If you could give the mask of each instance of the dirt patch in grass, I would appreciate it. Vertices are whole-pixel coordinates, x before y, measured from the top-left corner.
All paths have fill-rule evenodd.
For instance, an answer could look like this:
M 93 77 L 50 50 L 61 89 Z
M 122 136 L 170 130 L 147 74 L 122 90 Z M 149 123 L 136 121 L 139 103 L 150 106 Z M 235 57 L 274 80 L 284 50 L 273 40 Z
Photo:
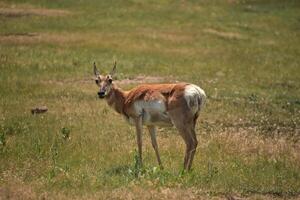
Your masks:
M 111 194 L 110 194 L 109 198 L 114 199 L 150 199 L 159 199 L 163 200 L 164 199 L 175 200 L 180 199 L 185 200 L 202 199 L 206 199 L 210 198 L 206 195 L 202 193 L 192 189 L 170 188 L 147 189 L 141 187 L 135 186 L 134 186 L 129 189 L 127 188 L 121 188 L 116 190 Z M 223 198 L 216 197 L 213 199 L 221 199 Z
M 0 35 L 0 43 L 17 44 L 29 44 L 48 43 L 63 44 L 76 42 L 80 42 L 82 39 L 75 34 L 62 34 L 40 33 L 28 33 L 24 32 L 26 33 L 8 33 Z
M 239 33 L 233 32 L 228 32 L 220 31 L 215 29 L 207 28 L 209 29 L 204 29 L 203 32 L 209 34 L 214 35 L 221 38 L 226 39 L 231 39 L 242 40 L 247 39 L 247 37 Z
M 36 40 L 36 39 L 38 36 L 38 34 L 34 33 L 7 33 L 9 34 L 4 34 L 0 35 L 0 43 L 5 43 L 22 44 L 31 43 Z
M 149 29 L 140 29 L 142 30 L 138 30 L 137 32 L 140 36 L 145 37 L 156 40 L 164 40 L 173 42 L 177 43 L 186 42 L 190 42 L 193 40 L 193 36 L 185 32 L 173 31 L 160 31 Z
M 121 80 L 115 80 L 116 84 L 124 85 L 135 84 L 151 83 L 155 83 L 170 82 L 166 80 L 170 80 L 169 78 L 167 79 L 166 77 L 150 76 L 143 75 L 139 75 L 133 78 L 129 78 Z
M 114 80 L 114 84 L 115 83 L 120 86 L 125 85 L 129 85 L 149 83 L 161 83 L 166 82 L 164 83 L 171 82 L 178 82 L 173 79 L 169 77 L 150 76 L 142 75 L 138 75 L 138 76 L 131 78 L 127 78 L 120 80 Z M 77 83 L 81 85 L 84 84 L 94 84 L 94 80 L 91 76 L 91 78 L 86 77 L 88 78 L 78 79 L 73 79 L 57 80 L 53 80 L 43 81 L 44 84 L 55 84 L 59 85 L 70 84 L 75 84 Z
M 18 181 L 15 177 L 11 177 L 13 176 L 10 171 L 9 173 L 0 175 L 4 175 L 6 183 L 0 185 L 0 198 L 1 200 L 5 200 L 12 199 L 10 200 L 21 199 L 27 200 L 32 199 L 37 199 L 37 195 L 36 193 L 31 186 L 26 185 L 19 180 Z
M 12 200 L 19 199 L 23 199 L 27 200 L 32 199 L 37 199 L 36 193 L 30 187 L 23 185 L 19 185 L 21 184 L 16 185 L 15 183 L 11 183 L 0 188 L 0 199 L 5 200 L 11 199 Z
M 26 4 L 20 5 L 12 5 L 0 4 L 1 8 L 0 9 L 0 16 L 16 18 L 14 17 L 38 16 L 45 16 L 49 17 L 58 16 L 65 16 L 71 14 L 71 12 L 66 10 L 56 9 L 36 8 L 30 5 L 24 5 Z

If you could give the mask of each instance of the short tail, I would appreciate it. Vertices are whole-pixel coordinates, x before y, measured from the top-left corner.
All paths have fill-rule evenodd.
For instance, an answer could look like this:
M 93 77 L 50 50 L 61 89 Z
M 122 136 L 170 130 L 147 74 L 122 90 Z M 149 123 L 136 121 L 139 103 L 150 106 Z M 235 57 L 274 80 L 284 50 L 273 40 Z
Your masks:
M 193 113 L 198 115 L 198 114 L 200 111 L 204 106 L 206 102 L 206 95 L 204 91 L 199 87 L 195 85 L 189 85 L 185 90 L 185 98 L 189 107 Z
M 201 89 L 202 93 L 201 91 L 201 97 L 199 99 L 199 104 L 200 108 L 203 108 L 205 106 L 206 102 L 206 96 L 205 92 Z

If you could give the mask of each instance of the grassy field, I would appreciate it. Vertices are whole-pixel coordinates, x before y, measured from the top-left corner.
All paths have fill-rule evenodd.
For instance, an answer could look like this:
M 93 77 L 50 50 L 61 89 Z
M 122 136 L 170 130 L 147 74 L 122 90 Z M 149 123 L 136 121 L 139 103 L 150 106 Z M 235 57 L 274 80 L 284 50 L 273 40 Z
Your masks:
M 175 1 L 167 0 L 137 1 L 59 0 L 0 0 L 0 199 L 121 199 L 185 199 L 232 198 L 263 199 L 300 198 L 300 2 L 296 0 L 227 0 Z M 158 168 L 148 133 L 144 133 L 144 168 L 136 168 L 136 150 L 135 129 L 129 125 L 103 101 L 96 98 L 97 87 L 92 80 L 92 64 L 94 60 L 104 74 L 111 69 L 114 59 L 118 62 L 117 84 L 126 90 L 141 82 L 137 77 L 146 76 L 145 80 L 165 82 L 176 81 L 192 82 L 202 87 L 208 96 L 208 101 L 197 125 L 199 144 L 191 173 L 182 173 L 184 142 L 174 129 L 159 129 L 158 140 L 164 171 Z M 45 114 L 31 115 L 30 108 L 45 104 L 50 110 Z

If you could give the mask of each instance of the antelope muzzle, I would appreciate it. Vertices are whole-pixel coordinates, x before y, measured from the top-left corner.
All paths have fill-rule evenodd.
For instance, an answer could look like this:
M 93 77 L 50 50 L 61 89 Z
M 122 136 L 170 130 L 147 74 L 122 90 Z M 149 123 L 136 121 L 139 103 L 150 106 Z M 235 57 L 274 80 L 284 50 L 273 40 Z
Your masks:
M 100 97 L 101 99 L 105 97 L 105 92 L 99 91 L 101 92 L 98 92 L 99 99 Z

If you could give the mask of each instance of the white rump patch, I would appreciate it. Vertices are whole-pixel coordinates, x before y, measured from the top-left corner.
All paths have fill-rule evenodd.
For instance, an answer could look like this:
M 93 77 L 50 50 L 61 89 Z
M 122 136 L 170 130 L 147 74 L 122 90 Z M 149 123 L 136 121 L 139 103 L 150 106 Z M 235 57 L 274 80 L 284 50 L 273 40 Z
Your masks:
M 193 84 L 189 85 L 188 85 L 185 87 L 184 96 L 186 100 L 188 106 L 194 114 L 195 114 L 200 111 L 204 104 L 205 104 L 206 96 L 205 92 L 199 87 Z

